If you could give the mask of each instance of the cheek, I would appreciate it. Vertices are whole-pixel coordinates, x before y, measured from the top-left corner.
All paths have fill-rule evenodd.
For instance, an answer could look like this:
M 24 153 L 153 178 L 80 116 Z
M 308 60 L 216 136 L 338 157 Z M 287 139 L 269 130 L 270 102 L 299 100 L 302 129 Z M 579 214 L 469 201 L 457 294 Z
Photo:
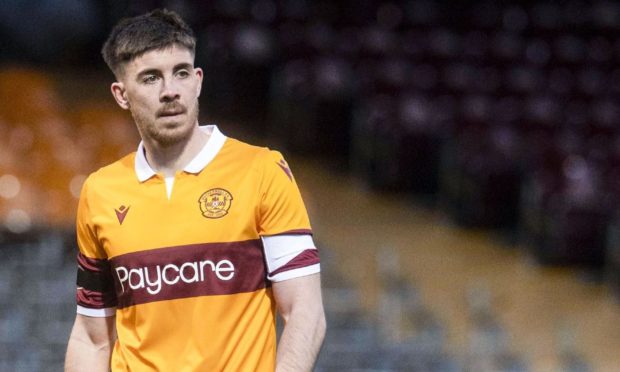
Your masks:
M 140 95 L 136 95 L 129 101 L 135 109 L 147 110 L 150 108 L 156 108 L 157 106 L 157 99 L 150 98 L 146 96 Z
M 199 82 L 195 80 L 194 80 L 185 85 L 184 90 L 185 96 L 189 98 L 189 99 L 193 99 L 199 95 L 201 86 Z

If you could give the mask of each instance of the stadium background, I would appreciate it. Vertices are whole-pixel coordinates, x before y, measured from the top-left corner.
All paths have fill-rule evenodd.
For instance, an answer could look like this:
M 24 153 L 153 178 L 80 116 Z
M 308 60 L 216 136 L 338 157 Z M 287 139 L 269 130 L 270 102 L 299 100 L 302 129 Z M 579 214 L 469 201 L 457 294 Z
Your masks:
M 0 14 L 0 371 L 61 371 L 66 343 L 74 315 L 75 245 L 73 222 L 80 185 L 88 173 L 135 149 L 139 139 L 129 116 L 116 107 L 108 93 L 112 78 L 98 53 L 106 34 L 118 19 L 162 6 L 180 12 L 198 34 L 197 64 L 206 70 L 201 107 L 201 124 L 217 122 L 225 134 L 281 150 L 289 160 L 306 200 L 322 255 L 325 301 L 330 329 L 316 369 L 320 371 L 620 371 L 620 227 L 616 213 L 620 199 L 620 114 L 617 97 L 620 90 L 620 5 L 609 1 L 525 2 L 372 1 L 236 0 L 204 1 L 152 1 L 4 0 Z

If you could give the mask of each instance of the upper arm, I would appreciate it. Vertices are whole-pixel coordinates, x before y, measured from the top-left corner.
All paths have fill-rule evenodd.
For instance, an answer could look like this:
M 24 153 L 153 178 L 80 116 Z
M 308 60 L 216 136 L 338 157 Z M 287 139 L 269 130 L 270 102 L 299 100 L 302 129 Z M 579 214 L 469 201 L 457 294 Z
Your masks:
M 110 371 L 110 360 L 114 343 L 116 339 L 115 317 L 90 317 L 78 314 L 75 321 L 69 340 L 65 360 L 65 372 L 78 372 L 86 370 L 96 372 Z
M 321 292 L 320 277 L 320 273 L 314 274 L 295 278 L 283 281 L 273 283 L 272 288 L 277 307 L 284 320 L 288 320 L 288 316 L 295 311 L 313 312 L 322 316 L 323 312 L 323 308 Z
M 91 317 L 79 314 L 77 314 L 71 335 L 71 339 L 78 342 L 90 344 L 94 346 L 101 347 L 111 346 L 114 342 L 116 338 L 115 316 L 105 317 Z

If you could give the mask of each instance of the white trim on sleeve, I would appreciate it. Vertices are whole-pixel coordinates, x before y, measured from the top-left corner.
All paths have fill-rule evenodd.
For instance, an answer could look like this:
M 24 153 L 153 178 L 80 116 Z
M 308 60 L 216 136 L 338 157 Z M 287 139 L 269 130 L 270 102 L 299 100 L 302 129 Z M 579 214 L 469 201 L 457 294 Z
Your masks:
M 83 315 L 91 317 L 107 317 L 114 316 L 116 313 L 116 308 L 110 308 L 96 309 L 88 308 L 78 305 L 77 306 L 77 313 Z
M 320 262 L 309 266 L 293 269 L 279 273 L 273 276 L 269 276 L 267 278 L 273 282 L 279 282 L 300 277 L 311 275 L 320 272 Z
M 261 236 L 263 244 L 267 265 L 268 273 L 271 273 L 285 265 L 305 250 L 316 248 L 311 235 L 307 234 L 299 235 L 286 235 Z

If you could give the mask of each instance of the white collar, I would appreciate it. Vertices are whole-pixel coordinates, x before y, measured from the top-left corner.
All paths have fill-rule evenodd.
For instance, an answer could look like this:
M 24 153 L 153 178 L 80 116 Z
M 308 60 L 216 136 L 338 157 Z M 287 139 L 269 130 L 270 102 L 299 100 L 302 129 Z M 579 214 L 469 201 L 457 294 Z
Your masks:
M 196 174 L 203 170 L 213 159 L 221 149 L 227 137 L 221 133 L 216 125 L 200 126 L 200 129 L 204 132 L 210 134 L 210 138 L 198 154 L 187 164 L 183 170 L 186 172 Z M 157 174 L 148 163 L 145 154 L 143 142 L 141 141 L 136 152 L 135 163 L 135 171 L 139 181 L 143 182 Z

